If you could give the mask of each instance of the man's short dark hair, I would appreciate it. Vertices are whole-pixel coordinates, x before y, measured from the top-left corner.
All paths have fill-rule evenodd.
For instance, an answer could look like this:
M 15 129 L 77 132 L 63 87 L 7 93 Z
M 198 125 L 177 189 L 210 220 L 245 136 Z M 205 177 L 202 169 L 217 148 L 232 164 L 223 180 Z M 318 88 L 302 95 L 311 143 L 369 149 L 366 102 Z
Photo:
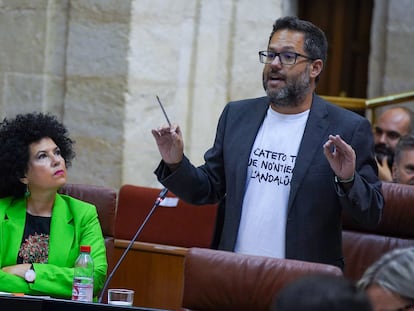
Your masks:
M 401 153 L 406 150 L 414 150 L 414 135 L 405 135 L 401 137 L 397 144 L 395 149 L 394 160 L 395 163 L 399 163 L 399 162 L 401 158 Z
M 304 50 L 309 57 L 313 59 L 321 59 L 325 65 L 327 58 L 328 43 L 324 32 L 319 28 L 310 22 L 308 21 L 302 20 L 295 16 L 287 16 L 276 20 L 273 25 L 273 29 L 269 39 L 269 44 L 271 39 L 275 32 L 286 29 L 300 32 L 304 34 Z

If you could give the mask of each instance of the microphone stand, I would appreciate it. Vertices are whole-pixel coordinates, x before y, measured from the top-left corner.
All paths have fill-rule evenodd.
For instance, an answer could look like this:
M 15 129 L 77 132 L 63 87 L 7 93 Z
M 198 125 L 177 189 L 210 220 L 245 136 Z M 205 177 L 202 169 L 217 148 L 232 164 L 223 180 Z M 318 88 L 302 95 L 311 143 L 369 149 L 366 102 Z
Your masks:
M 167 193 L 168 193 L 168 189 L 167 188 L 163 188 L 154 203 L 154 204 L 141 225 L 130 242 L 125 250 L 114 267 L 107 279 L 102 289 L 98 299 L 98 303 L 101 303 L 102 301 L 103 296 L 113 276 L 117 270 L 135 241 L 152 215 L 155 210 L 159 205 L 165 198 Z

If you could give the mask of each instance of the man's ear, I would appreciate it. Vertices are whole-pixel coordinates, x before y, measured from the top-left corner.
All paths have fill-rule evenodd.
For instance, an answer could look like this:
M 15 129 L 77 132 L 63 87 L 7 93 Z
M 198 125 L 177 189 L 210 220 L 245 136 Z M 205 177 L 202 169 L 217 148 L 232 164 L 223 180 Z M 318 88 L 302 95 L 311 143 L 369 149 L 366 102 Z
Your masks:
M 312 78 L 316 78 L 322 72 L 323 66 L 323 61 L 321 59 L 317 59 L 313 61 L 311 65 L 310 75 Z

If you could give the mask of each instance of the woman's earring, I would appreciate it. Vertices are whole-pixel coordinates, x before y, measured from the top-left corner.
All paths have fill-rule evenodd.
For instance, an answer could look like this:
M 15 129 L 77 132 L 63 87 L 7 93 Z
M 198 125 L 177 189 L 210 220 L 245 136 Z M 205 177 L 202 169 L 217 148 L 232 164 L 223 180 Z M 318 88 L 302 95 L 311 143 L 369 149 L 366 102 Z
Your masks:
M 26 186 L 26 190 L 24 194 L 25 198 L 28 198 L 31 194 L 31 192 L 30 192 L 28 184 Z

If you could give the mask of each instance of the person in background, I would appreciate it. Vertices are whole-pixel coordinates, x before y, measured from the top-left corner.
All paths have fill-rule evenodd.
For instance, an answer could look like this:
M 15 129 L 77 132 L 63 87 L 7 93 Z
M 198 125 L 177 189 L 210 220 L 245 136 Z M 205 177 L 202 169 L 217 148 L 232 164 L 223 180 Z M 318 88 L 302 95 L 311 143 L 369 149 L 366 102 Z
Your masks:
M 296 311 L 298 310 L 305 311 L 373 311 L 370 301 L 364 291 L 358 289 L 353 282 L 343 277 L 321 274 L 312 274 L 300 278 L 286 285 L 280 291 L 274 298 L 269 311 Z
M 392 167 L 396 145 L 401 137 L 410 133 L 414 130 L 414 115 L 412 111 L 406 107 L 400 106 L 402 107 L 392 107 L 384 111 L 380 114 L 376 123 L 373 128 L 374 133 L 375 151 L 378 167 L 379 179 L 383 181 L 392 181 Z
M 399 183 L 403 184 L 414 185 L 414 135 L 405 135 L 407 136 L 402 136 L 396 146 L 393 165 L 392 168 L 392 174 L 393 182 Z
M 80 245 L 90 245 L 95 267 L 94 276 L 94 291 L 95 295 L 100 291 L 105 281 L 107 270 L 106 250 L 102 233 L 95 206 L 68 196 L 57 194 L 58 190 L 66 183 L 67 169 L 75 155 L 73 148 L 74 141 L 68 137 L 67 129 L 53 115 L 35 113 L 19 114 L 13 119 L 4 119 L 0 124 L 0 275 L 0 291 L 33 295 L 43 295 L 60 298 L 71 298 L 74 272 L 74 263 L 80 252 Z
M 357 283 L 357 285 L 360 289 L 365 290 L 372 303 L 374 311 L 381 311 L 385 310 L 393 311 L 414 310 L 414 247 L 395 249 L 385 254 L 368 268 Z
M 324 32 L 311 23 L 292 16 L 276 19 L 269 39 L 267 49 L 259 52 L 259 59 L 264 65 L 262 80 L 267 96 L 231 102 L 226 105 L 219 120 L 214 145 L 204 155 L 205 163 L 196 168 L 184 154 L 184 144 L 180 127 L 174 124 L 151 129 L 162 159 L 155 172 L 159 181 L 183 200 L 195 204 L 220 203 L 213 247 L 239 253 L 293 259 L 331 264 L 343 268 L 341 213 L 347 211 L 362 224 L 376 224 L 380 221 L 384 201 L 374 156 L 374 146 L 370 122 L 358 114 L 329 103 L 314 93 L 317 82 L 325 64 L 327 52 L 327 41 Z

